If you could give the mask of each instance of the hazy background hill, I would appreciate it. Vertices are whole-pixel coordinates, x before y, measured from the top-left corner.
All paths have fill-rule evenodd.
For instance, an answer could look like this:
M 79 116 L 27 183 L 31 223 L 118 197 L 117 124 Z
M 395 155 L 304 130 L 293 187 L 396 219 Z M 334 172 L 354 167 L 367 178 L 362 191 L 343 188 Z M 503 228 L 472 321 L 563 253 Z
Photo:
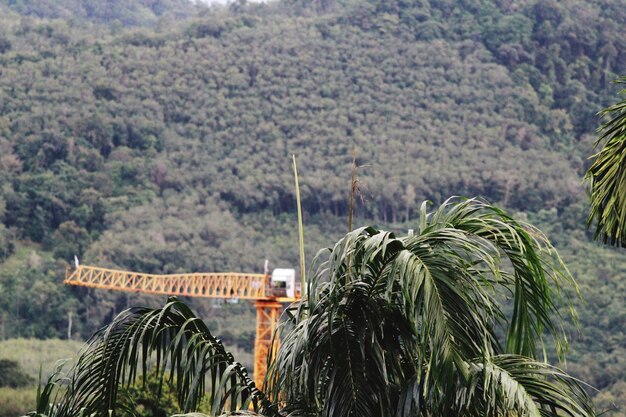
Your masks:
M 162 302 L 154 298 L 62 287 L 63 266 L 77 253 L 82 262 L 152 272 L 201 271 L 260 271 L 266 257 L 275 266 L 297 266 L 295 204 L 290 158 L 295 152 L 300 165 L 308 257 L 346 232 L 351 153 L 356 151 L 361 192 L 357 210 L 358 224 L 376 223 L 403 232 L 414 223 L 416 209 L 424 199 L 440 202 L 450 195 L 481 196 L 538 225 L 554 240 L 580 284 L 587 304 L 577 302 L 582 331 L 572 328 L 572 350 L 567 368 L 599 388 L 599 405 L 626 404 L 625 253 L 593 244 L 584 226 L 588 203 L 581 181 L 592 147 L 597 111 L 617 99 L 618 89 L 610 82 L 626 69 L 626 10 L 620 0 L 588 1 L 288 1 L 267 4 L 239 1 L 224 7 L 199 7 L 181 0 L 145 1 L 74 1 L 4 0 L 0 2 L 0 261 L 0 337 L 66 337 L 68 314 L 74 315 L 73 338 L 83 339 L 129 304 Z M 209 301 L 191 301 L 223 339 L 250 352 L 254 330 L 250 305 L 214 306 Z
M 2 4 L 8 11 L 12 11 L 21 16 L 27 16 L 35 18 L 52 19 L 60 19 L 81 24 L 87 22 L 107 24 L 117 23 L 126 26 L 153 26 L 160 17 L 185 18 L 194 16 L 200 10 L 194 3 L 184 0 L 106 0 L 102 1 L 92 0 L 65 0 L 61 1 L 49 0 L 2 0 Z

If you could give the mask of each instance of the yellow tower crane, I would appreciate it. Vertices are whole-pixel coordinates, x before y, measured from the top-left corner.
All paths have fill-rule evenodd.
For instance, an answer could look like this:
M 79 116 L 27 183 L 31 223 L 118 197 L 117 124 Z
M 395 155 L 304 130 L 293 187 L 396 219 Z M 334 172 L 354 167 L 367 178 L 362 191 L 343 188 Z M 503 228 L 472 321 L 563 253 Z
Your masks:
M 273 338 L 284 303 L 291 303 L 301 299 L 300 290 L 295 287 L 295 271 L 288 269 L 275 269 L 272 274 L 220 273 L 198 273 L 161 275 L 141 273 L 81 265 L 76 262 L 75 268 L 67 268 L 66 273 L 65 284 L 112 290 L 150 294 L 202 297 L 217 299 L 239 299 L 255 301 L 256 313 L 256 334 L 254 352 L 254 379 L 257 386 L 261 387 L 267 371 L 267 356 L 271 349 L 276 352 L 278 340 Z

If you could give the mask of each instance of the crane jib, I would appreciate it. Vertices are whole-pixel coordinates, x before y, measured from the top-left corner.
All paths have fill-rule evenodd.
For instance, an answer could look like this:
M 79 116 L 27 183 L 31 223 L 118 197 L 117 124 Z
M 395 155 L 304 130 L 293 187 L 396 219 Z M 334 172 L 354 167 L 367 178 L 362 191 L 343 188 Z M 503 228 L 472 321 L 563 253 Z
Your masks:
M 72 270 L 68 269 L 66 273 L 65 284 L 112 290 L 157 294 L 212 298 L 262 300 L 275 300 L 281 302 L 294 302 L 300 297 L 288 297 L 270 286 L 270 275 L 228 272 L 224 273 L 194 273 L 158 275 L 81 265 Z
M 66 268 L 65 284 L 103 289 L 161 295 L 170 295 L 224 299 L 245 299 L 255 301 L 257 316 L 254 361 L 254 379 L 257 386 L 261 387 L 267 371 L 266 358 L 270 352 L 275 353 L 278 343 L 274 336 L 284 303 L 300 301 L 300 291 L 291 292 L 292 296 L 288 296 L 284 288 L 273 288 L 270 274 L 224 273 L 150 274 L 81 265 L 76 262 L 76 269 Z M 277 270 L 283 272 L 288 270 Z

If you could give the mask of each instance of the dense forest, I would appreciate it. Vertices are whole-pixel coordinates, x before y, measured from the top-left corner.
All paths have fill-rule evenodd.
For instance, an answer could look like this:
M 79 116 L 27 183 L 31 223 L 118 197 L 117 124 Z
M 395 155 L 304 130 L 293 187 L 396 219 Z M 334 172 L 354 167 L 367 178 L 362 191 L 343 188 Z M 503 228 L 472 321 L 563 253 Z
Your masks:
M 500 0 L 496 1 L 410 0 L 285 0 L 273 3 L 233 2 L 226 6 L 199 6 L 180 0 L 144 1 L 0 0 L 0 339 L 67 337 L 69 315 L 73 317 L 72 337 L 83 340 L 129 304 L 161 302 L 150 297 L 63 287 L 64 266 L 76 255 L 85 263 L 149 272 L 216 271 L 261 271 L 266 258 L 277 268 L 298 265 L 291 154 L 298 156 L 304 214 L 308 258 L 346 232 L 352 153 L 356 155 L 359 190 L 355 220 L 401 231 L 412 227 L 421 201 L 441 202 L 450 195 L 480 196 L 543 229 L 559 250 L 580 286 L 585 302 L 572 297 L 579 314 L 579 330 L 571 324 L 571 350 L 566 368 L 600 390 L 596 395 L 599 409 L 621 406 L 612 416 L 626 416 L 626 253 L 593 243 L 585 224 L 589 202 L 581 179 L 592 155 L 598 111 L 619 99 L 619 87 L 610 83 L 626 70 L 626 10 L 620 0 Z M 205 301 L 190 300 L 225 341 L 251 351 L 253 331 L 250 305 L 217 306 Z

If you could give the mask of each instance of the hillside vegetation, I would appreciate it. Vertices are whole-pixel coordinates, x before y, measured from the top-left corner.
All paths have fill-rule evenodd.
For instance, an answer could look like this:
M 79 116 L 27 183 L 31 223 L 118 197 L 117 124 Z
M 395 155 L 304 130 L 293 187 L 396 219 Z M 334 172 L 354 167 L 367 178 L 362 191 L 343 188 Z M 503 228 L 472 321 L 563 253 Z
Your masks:
M 0 261 L 0 337 L 66 337 L 69 313 L 73 314 L 73 338 L 84 338 L 129 304 L 161 302 L 150 297 L 62 287 L 65 264 L 78 254 L 81 262 L 151 272 L 208 271 L 260 271 L 266 257 L 274 267 L 297 266 L 295 204 L 290 156 L 299 157 L 308 258 L 346 232 L 351 154 L 357 155 L 360 196 L 356 212 L 358 224 L 379 224 L 397 231 L 413 227 L 422 200 L 439 202 L 451 195 L 481 196 L 538 225 L 552 238 L 579 282 L 586 304 L 576 301 L 582 330 L 571 328 L 572 350 L 567 367 L 600 389 L 599 406 L 626 405 L 625 303 L 626 253 L 592 244 L 583 224 L 589 207 L 581 182 L 599 121 L 593 114 L 618 98 L 618 88 L 611 84 L 626 67 L 626 10 L 619 0 L 587 1 L 341 1 L 323 0 L 254 4 L 240 1 L 223 8 L 197 8 L 181 1 L 50 2 L 0 0 Z M 254 328 L 250 307 L 242 304 L 220 308 L 195 300 L 194 306 L 226 341 L 250 351 Z
M 12 12 L 18 16 L 26 16 L 35 18 L 56 19 L 62 19 L 81 24 L 86 23 L 100 23 L 130 26 L 153 26 L 161 17 L 178 19 L 191 17 L 201 8 L 186 0 L 150 0 L 144 1 L 122 0 L 107 0 L 103 1 L 91 0 L 65 0 L 61 1 L 47 0 L 2 0 L 0 4 L 0 10 L 6 13 Z

